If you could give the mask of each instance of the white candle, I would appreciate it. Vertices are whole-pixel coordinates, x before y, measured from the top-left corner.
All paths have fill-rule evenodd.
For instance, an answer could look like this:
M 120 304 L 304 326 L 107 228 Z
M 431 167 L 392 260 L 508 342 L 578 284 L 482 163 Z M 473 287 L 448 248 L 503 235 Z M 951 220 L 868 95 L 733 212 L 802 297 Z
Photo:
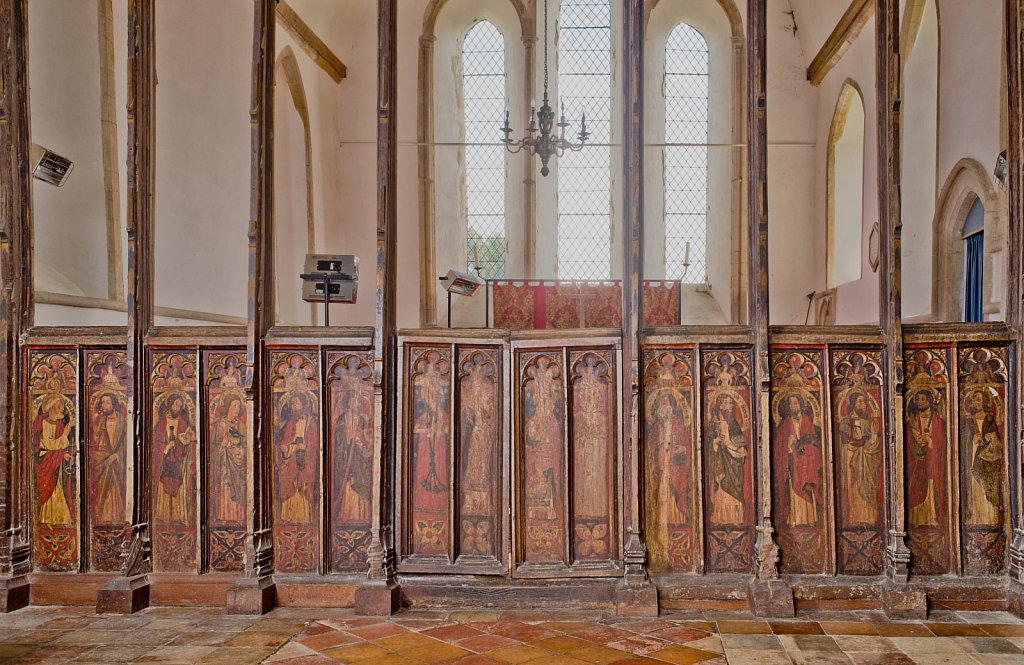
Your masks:
M 690 243 L 688 240 L 685 244 L 683 266 L 689 266 L 690 262 Z

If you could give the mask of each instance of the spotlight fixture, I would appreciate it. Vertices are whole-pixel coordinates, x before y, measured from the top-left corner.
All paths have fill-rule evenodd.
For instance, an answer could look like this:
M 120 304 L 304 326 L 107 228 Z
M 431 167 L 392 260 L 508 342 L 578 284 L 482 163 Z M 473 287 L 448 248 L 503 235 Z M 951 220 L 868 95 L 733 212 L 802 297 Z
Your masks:
M 999 154 L 997 158 L 993 174 L 1002 184 L 1006 184 L 1008 176 L 1008 164 L 1007 151 L 1004 151 Z
M 47 148 L 34 143 L 31 147 L 30 157 L 31 163 L 31 174 L 36 179 L 57 187 L 62 187 L 67 181 L 74 166 L 71 160 L 58 154 Z

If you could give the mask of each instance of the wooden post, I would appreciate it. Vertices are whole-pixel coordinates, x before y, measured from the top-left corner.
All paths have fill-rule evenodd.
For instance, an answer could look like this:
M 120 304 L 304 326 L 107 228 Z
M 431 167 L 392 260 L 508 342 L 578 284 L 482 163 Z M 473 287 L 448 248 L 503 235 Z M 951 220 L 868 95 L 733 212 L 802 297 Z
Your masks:
M 903 429 L 904 417 L 904 371 L 902 321 L 901 238 L 902 229 L 900 184 L 901 180 L 901 146 L 900 117 L 902 101 L 899 4 L 897 0 L 876 0 L 875 29 L 878 149 L 877 181 L 879 210 L 879 321 L 886 348 L 884 356 L 884 389 L 886 397 L 883 417 L 888 434 L 886 444 L 887 495 L 889 529 L 886 552 L 886 582 L 883 588 L 883 606 L 888 616 L 895 618 L 927 618 L 927 602 L 925 593 L 908 589 L 910 551 L 906 544 Z
M 128 247 L 127 324 L 128 337 L 127 362 L 132 372 L 132 386 L 128 405 L 133 472 L 129 474 L 128 494 L 130 498 L 131 532 L 130 549 L 120 577 L 112 580 L 97 593 L 97 612 L 131 613 L 149 606 L 149 584 L 147 573 L 152 571 L 150 533 L 151 504 L 147 399 L 148 379 L 145 339 L 153 323 L 153 239 L 154 125 L 155 79 L 154 0 L 131 0 L 129 4 L 129 38 L 127 132 L 128 136 L 127 231 Z
M 264 339 L 274 320 L 273 219 L 273 95 L 275 55 L 275 15 L 277 0 L 254 0 L 254 30 L 250 113 L 252 130 L 251 153 L 250 218 L 248 237 L 248 296 L 245 391 L 248 421 L 247 434 L 251 446 L 247 471 L 249 488 L 245 558 L 245 576 L 228 591 L 227 610 L 234 614 L 262 614 L 273 608 L 275 600 L 271 484 L 273 448 L 265 411 L 269 403 Z
M 31 239 L 31 189 L 28 171 L 28 159 L 30 143 L 28 105 L 27 50 L 27 0 L 0 0 L 0 270 L 0 425 L 0 613 L 19 609 L 29 604 L 29 582 L 27 576 L 31 568 L 31 549 L 21 500 L 28 487 L 19 474 L 21 421 L 18 416 L 21 396 L 19 337 L 32 320 Z
M 1024 0 L 1005 0 L 1005 31 L 1007 64 L 1008 142 L 1007 151 L 1008 173 L 1008 237 L 1009 255 L 1008 308 L 1007 317 L 1016 334 L 1016 378 L 1012 400 L 1017 404 L 1016 417 L 1016 438 L 1009 437 L 1014 446 L 1008 457 L 1010 465 L 1011 511 L 1013 530 L 1010 549 L 1009 578 L 1009 607 L 1017 616 L 1024 617 L 1024 504 L 1022 461 L 1024 457 L 1024 388 L 1021 383 L 1024 376 L 1024 290 L 1024 229 L 1024 144 L 1024 96 L 1022 74 L 1024 62 Z
M 399 589 L 395 576 L 393 519 L 395 494 L 391 483 L 397 430 L 395 421 L 398 387 L 397 382 L 395 312 L 396 287 L 397 157 L 396 149 L 397 95 L 397 0 L 378 0 L 378 57 L 377 220 L 376 304 L 374 342 L 374 409 L 375 427 L 371 540 L 368 550 L 369 569 L 366 582 L 357 590 L 355 598 L 356 613 L 367 615 L 391 615 L 398 609 Z
M 750 601 L 755 613 L 762 616 L 791 617 L 795 614 L 793 594 L 789 586 L 779 578 L 778 569 L 779 548 L 775 542 L 772 518 L 772 478 L 770 446 L 770 394 L 768 252 L 767 125 L 767 47 L 766 0 L 748 0 L 747 25 L 747 65 L 748 161 L 749 254 L 750 258 L 748 316 L 754 339 L 752 371 L 752 384 L 758 390 L 752 405 L 755 471 L 757 478 L 756 574 L 750 585 Z
M 641 492 L 640 455 L 641 326 L 643 319 L 642 287 L 643 163 L 643 0 L 626 0 L 624 8 L 623 53 L 623 156 L 624 178 L 622 317 L 622 376 L 620 381 L 623 408 L 629 410 L 622 419 L 621 432 L 623 474 L 622 511 L 625 534 L 624 560 L 625 576 L 618 590 L 616 604 L 619 615 L 636 616 L 658 616 L 657 588 L 649 581 L 646 566 L 647 553 L 642 531 L 640 500 Z

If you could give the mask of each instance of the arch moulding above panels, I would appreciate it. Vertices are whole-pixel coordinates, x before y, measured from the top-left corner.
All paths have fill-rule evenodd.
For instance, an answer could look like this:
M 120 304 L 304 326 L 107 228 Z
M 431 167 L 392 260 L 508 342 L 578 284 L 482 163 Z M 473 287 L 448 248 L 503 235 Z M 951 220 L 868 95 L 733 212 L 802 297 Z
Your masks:
M 980 198 L 985 210 L 985 257 L 1000 251 L 1005 255 L 1006 221 L 1005 201 L 988 171 L 975 159 L 963 158 L 954 166 L 942 187 L 937 203 L 934 224 L 934 263 L 932 312 L 937 321 L 962 321 L 962 278 L 964 255 L 963 244 L 960 240 L 962 227 L 975 200 Z M 986 269 L 983 298 L 984 314 L 990 314 L 1005 306 L 1005 297 L 993 292 L 992 273 Z
M 828 290 L 835 287 L 833 272 L 835 263 L 834 247 L 835 221 L 835 146 L 845 131 L 848 116 L 854 101 L 859 101 L 861 106 L 865 111 L 865 122 L 868 117 L 861 88 L 855 80 L 847 77 L 838 96 L 828 135 L 826 161 L 826 262 L 825 271 Z M 862 191 L 864 186 L 862 172 Z M 863 228 L 863 214 L 861 222 Z

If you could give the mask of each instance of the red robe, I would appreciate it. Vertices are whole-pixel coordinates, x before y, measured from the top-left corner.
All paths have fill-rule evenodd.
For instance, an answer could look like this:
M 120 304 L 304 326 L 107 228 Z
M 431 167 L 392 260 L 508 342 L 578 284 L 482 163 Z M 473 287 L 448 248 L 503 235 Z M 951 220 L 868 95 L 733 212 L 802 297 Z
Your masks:
M 822 482 L 823 463 L 820 431 L 814 424 L 810 416 L 803 414 L 798 425 L 792 416 L 786 416 L 776 431 L 776 460 L 777 468 L 785 469 L 782 486 L 786 488 L 791 482 L 793 491 L 804 500 L 814 503 L 819 509 L 823 505 Z M 783 502 L 786 513 L 782 519 L 788 518 L 789 508 L 788 501 Z M 792 452 L 789 445 L 794 436 L 797 440 L 792 445 Z
M 917 443 L 914 437 L 914 428 L 920 417 L 920 413 L 907 414 L 905 437 L 907 449 L 906 461 L 908 484 L 908 504 L 911 509 L 926 501 L 928 493 L 928 480 L 934 480 L 934 495 L 940 510 L 945 494 L 945 454 L 947 439 L 944 420 L 933 409 L 927 422 L 922 423 L 922 427 L 927 435 L 927 449 Z
M 276 469 L 278 484 L 275 494 L 279 505 L 299 491 L 312 506 L 315 501 L 315 489 L 317 481 L 318 453 L 319 446 L 315 414 L 310 414 L 305 418 L 306 426 L 303 432 L 298 431 L 299 418 L 286 420 L 283 426 L 276 428 L 275 447 L 277 460 Z M 285 458 L 285 447 L 300 437 L 304 440 L 305 446 L 304 453 L 300 454 L 297 450 Z
M 60 468 L 65 458 L 65 454 L 69 452 L 65 449 L 45 451 L 39 447 L 35 467 L 35 474 L 38 497 L 38 505 L 43 505 L 48 501 L 57 487 L 57 482 Z M 46 419 L 44 415 L 38 414 L 34 421 L 32 431 L 34 440 L 38 443 L 41 439 L 43 431 L 43 424 Z M 54 437 L 62 436 L 67 426 L 65 422 L 59 421 L 55 424 Z M 67 492 L 68 488 L 62 486 L 61 491 Z M 66 476 L 65 481 L 69 482 L 70 478 Z

